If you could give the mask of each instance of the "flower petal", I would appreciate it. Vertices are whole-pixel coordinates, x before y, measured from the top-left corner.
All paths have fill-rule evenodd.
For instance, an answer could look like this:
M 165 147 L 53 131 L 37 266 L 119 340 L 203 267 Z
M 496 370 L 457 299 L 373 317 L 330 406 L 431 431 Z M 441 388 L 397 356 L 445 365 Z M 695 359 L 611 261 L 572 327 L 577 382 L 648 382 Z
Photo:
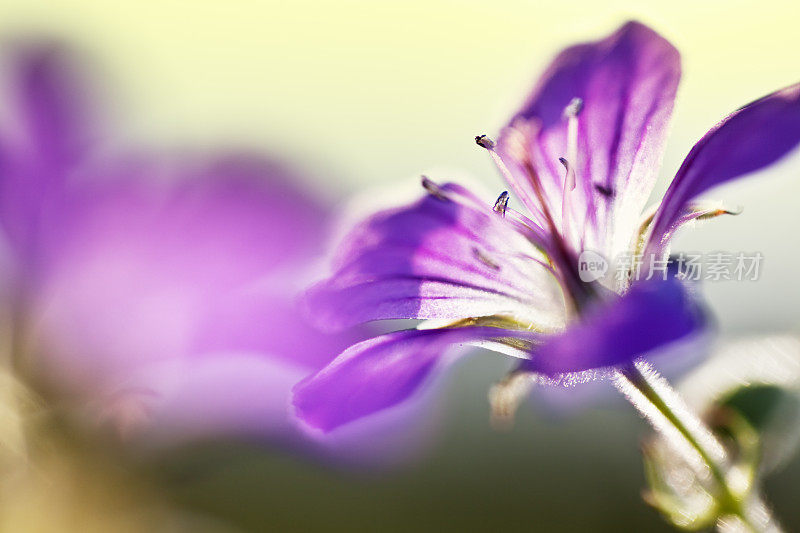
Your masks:
M 530 199 L 536 197 L 521 158 L 528 157 L 542 183 L 543 192 L 556 223 L 562 225 L 562 208 L 575 235 L 571 239 L 577 249 L 587 248 L 610 254 L 627 248 L 654 183 L 662 156 L 666 130 L 680 76 L 680 58 L 676 49 L 657 33 L 640 23 L 630 22 L 605 39 L 568 48 L 557 56 L 526 103 L 504 131 L 498 143 L 498 152 L 511 173 L 534 215 L 538 209 Z M 577 97 L 583 102 L 577 117 L 577 152 L 571 154 L 569 147 L 569 124 L 564 112 Z M 569 202 L 564 202 L 565 171 L 559 161 L 562 157 L 567 159 L 570 167 L 575 170 L 576 187 L 569 193 Z
M 261 440 L 268 439 L 272 445 L 341 467 L 388 467 L 412 460 L 429 445 L 430 437 L 437 428 L 439 392 L 434 387 L 395 409 L 360 420 L 331 433 L 310 435 L 296 424 L 288 409 L 293 386 L 309 374 L 309 369 L 277 354 L 232 351 L 209 354 L 200 360 L 168 360 L 141 369 L 137 376 L 129 376 L 128 390 L 109 398 L 98 398 L 96 415 L 112 424 L 137 444 L 160 447 L 233 435 Z M 134 388 L 136 383 L 142 383 L 138 390 Z
M 36 329 L 35 367 L 43 380 L 63 389 L 87 392 L 110 389 L 140 368 L 162 361 L 199 359 L 209 352 L 243 351 L 288 359 L 301 352 L 295 361 L 315 367 L 330 360 L 348 340 L 310 334 L 313 329 L 292 306 L 303 283 L 302 270 L 314 252 L 324 223 L 324 208 L 310 200 L 305 190 L 292 186 L 290 176 L 255 156 L 227 155 L 216 157 L 180 160 L 172 164 L 151 161 L 128 173 L 108 172 L 100 182 L 70 187 L 65 204 L 69 215 L 58 227 L 47 227 L 48 253 L 45 267 L 28 304 Z
M 308 426 L 327 432 L 350 422 L 403 402 L 422 386 L 450 345 L 462 343 L 479 344 L 504 339 L 514 339 L 537 344 L 519 367 L 520 372 L 533 372 L 552 376 L 628 363 L 652 351 L 700 330 L 704 323 L 704 315 L 681 281 L 671 278 L 665 281 L 645 281 L 633 286 L 630 291 L 615 301 L 588 309 L 582 319 L 560 334 L 545 336 L 532 332 L 489 327 L 467 327 L 461 328 L 399 331 L 368 340 L 351 347 L 320 372 L 298 384 L 294 391 L 295 415 Z
M 599 304 L 587 310 L 578 321 L 572 325 L 563 333 L 547 337 L 545 341 L 534 349 L 531 359 L 524 362 L 523 369 L 544 374 L 549 376 L 628 363 L 654 350 L 701 330 L 705 323 L 704 313 L 683 282 L 673 277 L 666 280 L 650 280 L 634 284 L 629 291 L 614 301 Z
M 15 136 L 28 157 L 35 157 L 43 164 L 50 166 L 71 164 L 82 155 L 87 146 L 93 127 L 89 119 L 90 111 L 87 104 L 90 100 L 86 81 L 80 64 L 68 51 L 52 43 L 36 43 L 21 46 L 12 51 L 8 75 L 10 83 L 11 109 L 17 115 L 18 129 Z
M 766 96 L 741 108 L 727 117 L 713 128 L 695 145 L 687 156 L 666 193 L 656 215 L 651 238 L 652 245 L 661 246 L 664 236 L 681 216 L 686 205 L 692 198 L 713 187 L 771 165 L 800 144 L 800 84 L 796 84 Z
M 58 46 L 40 43 L 12 49 L 4 72 L 8 85 L 8 100 L 3 103 L 10 111 L 0 134 L 0 219 L 7 237 L 21 256 L 29 260 L 37 242 L 41 216 L 58 196 L 66 176 L 84 155 L 94 128 L 85 104 L 89 100 L 88 91 L 75 60 Z
M 334 334 L 327 334 L 313 326 L 297 304 L 298 280 L 287 274 L 273 275 L 268 286 L 219 295 L 203 306 L 203 312 L 199 318 L 190 351 L 198 357 L 208 353 L 233 351 L 238 352 L 268 354 L 274 358 L 311 369 L 318 369 L 330 362 L 335 355 L 365 336 L 361 331 L 350 331 Z
M 323 370 L 301 382 L 295 387 L 293 402 L 296 417 L 309 426 L 326 432 L 358 419 L 401 403 L 418 390 L 429 377 L 449 347 L 455 344 L 506 336 L 531 339 L 535 334 L 528 332 L 515 332 L 496 328 L 482 327 L 466 327 L 464 328 L 424 330 L 405 330 L 377 337 L 357 344 L 345 351 Z
M 371 320 L 388 319 L 457 319 L 498 314 L 508 315 L 546 326 L 555 326 L 563 322 L 563 301 L 552 274 L 541 262 L 542 256 L 536 248 L 499 214 L 488 208 L 482 210 L 454 192 L 460 189 L 454 185 L 445 185 L 410 206 L 378 213 L 357 226 L 345 239 L 334 262 L 334 274 L 309 292 L 307 302 L 311 313 L 322 326 L 336 329 Z

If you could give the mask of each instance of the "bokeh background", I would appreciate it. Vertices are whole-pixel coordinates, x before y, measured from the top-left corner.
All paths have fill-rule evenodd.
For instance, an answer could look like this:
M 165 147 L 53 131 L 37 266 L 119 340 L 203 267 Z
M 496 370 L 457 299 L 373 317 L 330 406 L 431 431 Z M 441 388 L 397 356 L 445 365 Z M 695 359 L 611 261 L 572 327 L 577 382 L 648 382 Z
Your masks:
M 126 128 L 118 132 L 120 141 L 140 145 L 246 147 L 288 163 L 328 200 L 342 204 L 350 195 L 416 181 L 422 172 L 438 179 L 466 175 L 498 193 L 503 187 L 487 156 L 472 142 L 475 134 L 497 132 L 555 52 L 573 42 L 601 37 L 631 17 L 647 23 L 671 40 L 683 54 L 684 73 L 658 194 L 695 141 L 722 116 L 749 101 L 800 79 L 800 4 L 788 0 L 623 2 L 419 1 L 391 2 L 297 0 L 293 2 L 180 0 L 125 2 L 4 0 L 0 6 L 0 41 L 22 35 L 56 38 L 76 47 L 95 62 L 113 99 L 109 110 Z M 143 498 L 150 506 L 177 505 L 186 514 L 175 529 L 202 519 L 236 531 L 376 530 L 395 531 L 667 531 L 667 525 L 639 500 L 644 480 L 637 445 L 647 426 L 611 392 L 584 410 L 565 416 L 534 402 L 524 406 L 512 431 L 500 432 L 490 429 L 486 386 L 503 374 L 505 363 L 480 353 L 459 365 L 448 382 L 440 431 L 429 450 L 409 465 L 379 470 L 345 470 L 257 442 L 207 443 L 143 459 L 132 468 L 148 479 Z M 800 330 L 800 305 L 798 301 L 800 153 L 758 176 L 714 191 L 709 195 L 745 209 L 741 216 L 715 220 L 678 239 L 675 249 L 706 252 L 722 250 L 764 253 L 763 273 L 760 281 L 707 284 L 706 289 L 722 338 Z M 767 481 L 768 498 L 789 529 L 800 530 L 800 460 Z M 65 505 L 88 505 L 106 492 L 139 493 L 116 472 L 105 480 L 87 462 L 76 486 L 66 483 L 67 492 L 88 488 L 93 496 L 67 498 Z M 76 451 L 78 466 L 95 451 Z M 52 494 L 38 504 L 53 505 Z

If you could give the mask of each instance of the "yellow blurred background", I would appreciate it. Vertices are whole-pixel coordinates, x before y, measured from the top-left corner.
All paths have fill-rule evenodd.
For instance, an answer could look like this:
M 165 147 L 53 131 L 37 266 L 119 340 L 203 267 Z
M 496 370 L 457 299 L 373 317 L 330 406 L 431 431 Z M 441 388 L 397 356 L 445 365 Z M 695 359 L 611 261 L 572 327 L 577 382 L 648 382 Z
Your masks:
M 557 50 L 576 41 L 599 38 L 630 17 L 647 22 L 673 42 L 683 53 L 684 76 L 666 168 L 674 168 L 693 140 L 726 113 L 760 95 L 797 80 L 800 69 L 800 4 L 789 0 L 739 1 L 563 1 L 551 2 L 439 0 L 393 2 L 345 1 L 167 0 L 129 2 L 4 0 L 0 7 L 0 36 L 33 32 L 61 38 L 82 48 L 109 73 L 114 97 L 134 135 L 143 141 L 187 142 L 232 139 L 277 153 L 295 155 L 328 185 L 336 187 L 397 179 L 435 165 L 449 165 L 493 176 L 493 170 L 471 140 L 476 133 L 496 131 L 518 105 L 539 72 Z
M 554 53 L 571 42 L 600 38 L 631 17 L 651 25 L 674 43 L 683 54 L 684 74 L 662 175 L 661 191 L 694 141 L 724 115 L 755 98 L 800 79 L 800 3 L 789 0 L 556 1 L 552 2 L 445 0 L 403 1 L 360 1 L 172 0 L 125 2 L 90 0 L 4 0 L 0 6 L 0 37 L 35 34 L 64 39 L 99 64 L 121 132 L 137 144 L 179 146 L 234 144 L 278 155 L 311 176 L 321 188 L 338 196 L 362 186 L 397 183 L 427 172 L 440 179 L 449 171 L 474 175 L 498 191 L 502 186 L 487 157 L 472 143 L 474 134 L 498 132 Z M 763 251 L 767 270 L 763 281 L 734 294 L 727 285 L 708 288 L 723 327 L 734 331 L 797 328 L 800 316 L 783 286 L 793 277 L 800 254 L 786 245 L 781 228 L 800 194 L 800 162 L 788 167 L 793 178 L 765 188 L 752 181 L 726 187 L 735 193 L 713 194 L 747 210 L 736 222 L 724 221 L 678 243 L 703 252 L 715 246 L 736 251 Z M 744 310 L 740 305 L 743 293 L 762 308 Z

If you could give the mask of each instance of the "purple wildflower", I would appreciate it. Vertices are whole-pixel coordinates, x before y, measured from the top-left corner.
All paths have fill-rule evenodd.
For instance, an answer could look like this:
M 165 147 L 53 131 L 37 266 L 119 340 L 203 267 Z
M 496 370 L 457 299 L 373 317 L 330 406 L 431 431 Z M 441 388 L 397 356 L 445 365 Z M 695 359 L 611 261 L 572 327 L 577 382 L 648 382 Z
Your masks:
M 480 135 L 475 141 L 489 151 L 513 193 L 528 213 L 509 208 L 507 192 L 490 205 L 457 184 L 438 185 L 424 178 L 428 196 L 409 206 L 378 213 L 359 224 L 344 240 L 334 260 L 332 276 L 310 290 L 307 303 L 319 323 L 336 330 L 374 319 L 435 319 L 435 325 L 392 333 L 350 347 L 327 367 L 296 386 L 294 398 L 296 416 L 311 427 L 328 431 L 406 400 L 417 390 L 453 344 L 479 344 L 521 358 L 516 373 L 560 377 L 572 373 L 623 365 L 701 330 L 706 322 L 701 307 L 684 283 L 673 276 L 630 282 L 620 289 L 581 279 L 577 257 L 587 250 L 606 258 L 640 252 L 655 260 L 666 256 L 671 235 L 688 220 L 720 214 L 689 203 L 708 189 L 772 164 L 800 143 L 800 84 L 780 90 L 739 109 L 719 123 L 694 146 L 677 173 L 664 198 L 654 211 L 645 210 L 662 157 L 665 136 L 680 76 L 679 53 L 669 42 L 642 24 L 630 21 L 604 40 L 570 47 L 556 57 L 527 101 L 495 141 Z
M 149 442 L 222 435 L 249 435 L 298 444 L 302 436 L 289 421 L 287 409 L 292 385 L 325 365 L 356 337 L 322 334 L 298 312 L 297 295 L 322 242 L 328 212 L 293 175 L 271 162 L 247 154 L 158 156 L 154 154 L 117 156 L 103 149 L 103 124 L 87 115 L 96 106 L 73 58 L 60 47 L 36 44 L 14 49 L 3 80 L 7 86 L 9 119 L 0 130 L 0 221 L 4 283 L 0 303 L 13 319 L 14 363 L 18 372 L 56 404 L 96 422 L 105 422 L 135 440 L 146 438 Z M 325 440 L 322 451 L 343 459 L 391 459 L 380 446 L 385 428 L 369 425 L 340 438 Z M 406 446 L 421 437 L 419 432 L 405 440 Z
M 287 171 L 254 155 L 112 156 L 99 150 L 105 137 L 101 122 L 88 116 L 92 100 L 75 60 L 59 46 L 36 44 L 13 49 L 6 72 L 11 116 L 2 131 L 0 146 L 0 218 L 5 239 L 4 269 L 10 276 L 2 303 L 16 316 L 14 333 L 20 337 L 13 355 L 17 368 L 45 388 L 123 429 L 160 429 L 180 436 L 190 432 L 286 433 L 286 401 L 292 383 L 330 360 L 330 353 L 345 346 L 345 337 L 317 334 L 294 306 L 299 267 L 308 263 L 319 244 L 326 213 Z

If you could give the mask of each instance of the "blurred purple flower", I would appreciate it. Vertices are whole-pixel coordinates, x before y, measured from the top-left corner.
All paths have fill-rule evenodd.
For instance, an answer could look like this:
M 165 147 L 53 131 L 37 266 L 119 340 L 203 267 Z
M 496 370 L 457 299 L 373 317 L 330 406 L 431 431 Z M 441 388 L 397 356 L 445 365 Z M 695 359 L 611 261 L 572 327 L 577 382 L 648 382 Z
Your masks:
M 589 251 L 604 259 L 644 251 L 647 258 L 662 259 L 675 229 L 690 220 L 722 213 L 688 203 L 705 190 L 772 164 L 800 143 L 800 84 L 778 91 L 737 110 L 712 129 L 692 148 L 655 213 L 643 213 L 660 165 L 667 126 L 680 76 L 679 53 L 670 43 L 644 25 L 632 21 L 601 41 L 570 47 L 556 57 L 525 104 L 495 142 L 482 135 L 475 140 L 491 154 L 514 194 L 528 211 L 527 216 L 508 207 L 508 194 L 503 192 L 493 207 L 456 184 L 437 185 L 424 178 L 428 196 L 409 206 L 378 213 L 364 221 L 345 238 L 334 261 L 332 277 L 313 288 L 308 297 L 310 308 L 321 324 L 336 329 L 371 320 L 396 319 L 437 319 L 435 326 L 396 332 L 351 346 L 332 363 L 294 388 L 295 414 L 308 426 L 328 431 L 408 399 L 440 362 L 447 346 L 465 343 L 480 344 L 521 358 L 516 375 L 533 374 L 562 379 L 572 373 L 624 364 L 702 329 L 705 322 L 701 308 L 682 281 L 672 276 L 633 282 L 616 292 L 598 282 L 580 277 L 579 254 Z
M 297 311 L 296 295 L 325 235 L 326 210 L 295 177 L 271 163 L 251 155 L 158 157 L 153 155 L 109 157 L 100 152 L 101 123 L 87 114 L 98 107 L 72 58 L 57 46 L 33 45 L 17 49 L 6 66 L 9 117 L 0 133 L 0 220 L 6 244 L 3 252 L 5 279 L 4 302 L 15 317 L 15 364 L 24 374 L 82 411 L 109 421 L 128 434 L 166 439 L 224 434 L 297 438 L 296 428 L 288 422 L 288 399 L 292 385 L 327 362 L 356 337 L 318 333 Z

